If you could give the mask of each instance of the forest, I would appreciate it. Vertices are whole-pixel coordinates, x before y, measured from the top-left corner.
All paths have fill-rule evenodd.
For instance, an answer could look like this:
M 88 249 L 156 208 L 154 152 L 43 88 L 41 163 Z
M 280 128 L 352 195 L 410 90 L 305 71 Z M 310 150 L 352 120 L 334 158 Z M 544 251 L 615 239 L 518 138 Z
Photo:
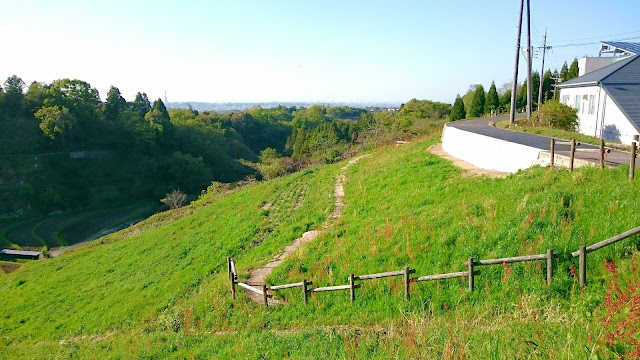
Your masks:
M 398 112 L 370 112 L 364 109 L 341 106 L 316 105 L 306 108 L 280 106 L 267 109 L 258 106 L 246 111 L 222 113 L 184 109 L 167 109 L 161 99 L 151 101 L 144 92 L 138 92 L 132 102 L 124 99 L 117 87 L 112 86 L 103 102 L 98 91 L 85 81 L 74 79 L 62 79 L 48 83 L 34 82 L 27 86 L 21 78 L 15 75 L 8 78 L 0 88 L 0 169 L 4 173 L 0 191 L 0 215 L 38 213 L 124 203 L 141 199 L 161 199 L 166 193 L 178 189 L 194 197 L 213 182 L 229 183 L 249 178 L 258 180 L 276 177 L 314 164 L 335 162 L 364 149 L 423 133 L 449 117 L 451 104 L 413 99 L 404 104 Z M 96 158 L 71 159 L 68 154 L 81 151 L 104 154 Z

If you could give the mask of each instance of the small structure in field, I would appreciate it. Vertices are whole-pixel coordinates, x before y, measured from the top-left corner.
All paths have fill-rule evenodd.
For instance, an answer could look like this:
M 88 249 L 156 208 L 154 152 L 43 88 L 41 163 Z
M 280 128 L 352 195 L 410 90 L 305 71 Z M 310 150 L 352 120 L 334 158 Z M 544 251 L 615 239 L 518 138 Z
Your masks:
M 0 250 L 0 259 L 5 260 L 25 259 L 34 260 L 40 259 L 42 257 L 42 253 L 38 251 L 30 251 L 18 250 L 8 249 Z

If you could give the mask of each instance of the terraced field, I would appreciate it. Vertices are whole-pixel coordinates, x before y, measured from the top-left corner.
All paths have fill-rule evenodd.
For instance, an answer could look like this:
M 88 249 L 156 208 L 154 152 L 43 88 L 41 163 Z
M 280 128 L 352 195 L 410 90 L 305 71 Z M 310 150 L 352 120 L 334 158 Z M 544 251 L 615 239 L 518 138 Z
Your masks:
M 73 244 L 83 241 L 92 235 L 131 220 L 144 218 L 150 215 L 156 208 L 155 204 L 145 203 L 138 203 L 116 208 L 76 213 L 70 213 L 54 214 L 43 217 L 38 217 L 16 222 L 5 221 L 0 227 L 0 246 L 7 248 L 16 246 L 25 249 L 39 249 L 46 245 L 49 249 Z

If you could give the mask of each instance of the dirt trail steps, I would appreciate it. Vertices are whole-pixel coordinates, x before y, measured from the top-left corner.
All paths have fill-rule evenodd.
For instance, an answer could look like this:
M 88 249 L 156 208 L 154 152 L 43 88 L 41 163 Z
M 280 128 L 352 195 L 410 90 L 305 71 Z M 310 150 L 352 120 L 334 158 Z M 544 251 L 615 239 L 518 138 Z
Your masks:
M 352 159 L 344 166 L 341 169 L 340 173 L 336 177 L 334 183 L 334 196 L 335 200 L 334 209 L 329 218 L 322 225 L 320 230 L 312 230 L 306 232 L 300 237 L 277 254 L 263 266 L 252 271 L 247 281 L 248 284 L 261 288 L 266 278 L 274 268 L 280 265 L 286 258 L 290 254 L 307 243 L 313 240 L 332 226 L 336 220 L 342 216 L 342 211 L 345 205 L 343 199 L 345 194 L 344 187 L 344 182 L 346 178 L 345 172 L 349 167 L 370 154 L 365 154 Z M 264 302 L 262 295 L 252 292 L 247 292 L 250 299 L 261 304 Z M 278 299 L 271 299 L 269 303 L 279 303 Z

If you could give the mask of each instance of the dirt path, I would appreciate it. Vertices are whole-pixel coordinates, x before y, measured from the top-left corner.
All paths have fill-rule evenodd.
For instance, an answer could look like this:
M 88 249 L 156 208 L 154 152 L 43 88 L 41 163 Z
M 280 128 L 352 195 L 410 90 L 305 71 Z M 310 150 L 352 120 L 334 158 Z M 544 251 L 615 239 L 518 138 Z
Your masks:
M 342 168 L 338 176 L 336 176 L 334 183 L 334 195 L 335 199 L 334 208 L 330 216 L 322 225 L 320 230 L 313 230 L 305 232 L 302 236 L 286 247 L 263 266 L 252 271 L 247 281 L 247 284 L 261 287 L 265 282 L 266 277 L 270 274 L 273 269 L 281 264 L 286 258 L 290 254 L 307 243 L 313 240 L 332 226 L 334 222 L 342 216 L 342 211 L 345 205 L 343 199 L 345 194 L 344 187 L 344 181 L 346 180 L 345 171 L 352 165 L 361 159 L 371 154 L 365 154 L 352 159 Z M 247 292 L 249 298 L 258 303 L 263 304 L 263 296 L 252 292 Z M 269 303 L 278 303 L 277 299 L 272 299 Z
M 447 153 L 442 149 L 442 145 L 438 143 L 427 148 L 427 152 L 428 151 L 435 155 L 439 156 L 452 162 L 456 166 L 464 170 L 466 176 L 486 176 L 492 178 L 503 178 L 508 177 L 509 173 L 492 170 L 487 170 L 479 168 L 465 161 L 452 156 Z

